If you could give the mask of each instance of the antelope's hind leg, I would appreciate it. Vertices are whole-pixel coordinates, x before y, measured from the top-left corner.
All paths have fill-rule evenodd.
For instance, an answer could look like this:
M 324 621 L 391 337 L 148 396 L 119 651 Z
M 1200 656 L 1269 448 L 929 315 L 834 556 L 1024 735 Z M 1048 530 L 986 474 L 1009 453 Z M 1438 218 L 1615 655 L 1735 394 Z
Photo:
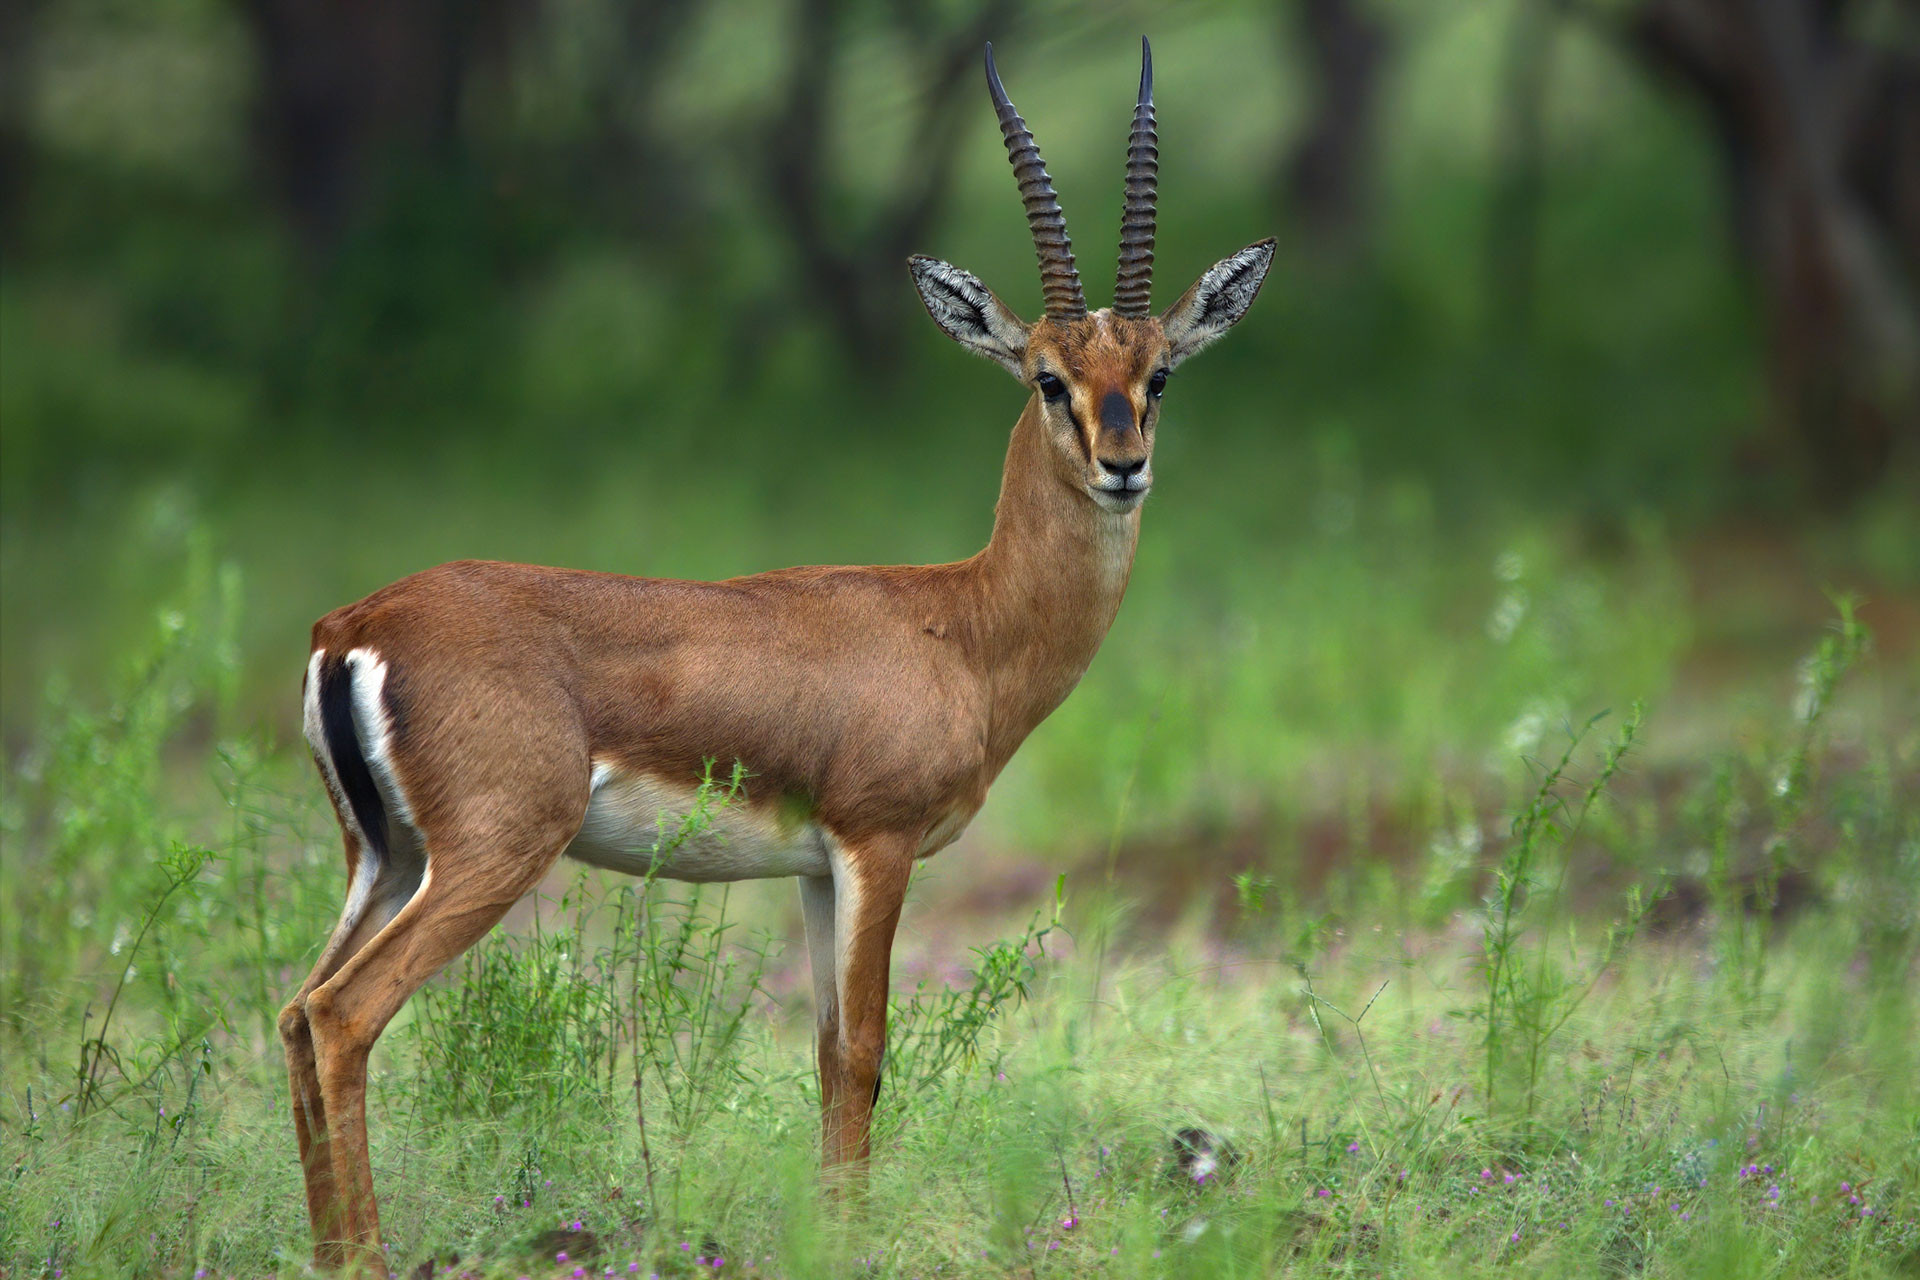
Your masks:
M 291 1103 L 313 1237 L 315 1266 L 330 1268 L 345 1262 L 341 1217 L 329 1144 L 329 1133 L 307 1005 L 309 997 L 387 925 L 417 891 L 425 866 L 417 850 L 401 849 L 402 857 L 383 859 L 368 852 L 351 824 L 342 820 L 349 879 L 347 898 L 340 918 L 309 975 L 279 1014 L 278 1026 L 287 1058 Z
M 544 829 L 460 834 L 450 838 L 428 837 L 430 863 L 417 891 L 397 914 L 306 996 L 305 1013 L 326 1128 L 325 1146 L 339 1227 L 328 1265 L 359 1266 L 377 1275 L 385 1273 L 369 1155 L 366 1116 L 367 1062 L 373 1044 L 410 996 L 433 975 L 483 937 L 553 864 L 574 832 L 548 823 Z

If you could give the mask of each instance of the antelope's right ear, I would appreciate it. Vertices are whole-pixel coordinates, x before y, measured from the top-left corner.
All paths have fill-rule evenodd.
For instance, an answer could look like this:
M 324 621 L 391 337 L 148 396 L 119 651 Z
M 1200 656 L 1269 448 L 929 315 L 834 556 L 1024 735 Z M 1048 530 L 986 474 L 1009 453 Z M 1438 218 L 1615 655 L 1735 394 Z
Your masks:
M 916 254 L 908 259 L 916 287 L 932 319 L 948 334 L 968 350 L 993 360 L 1024 381 L 1023 360 L 1028 341 L 1028 326 L 1013 313 L 975 276 L 941 260 Z

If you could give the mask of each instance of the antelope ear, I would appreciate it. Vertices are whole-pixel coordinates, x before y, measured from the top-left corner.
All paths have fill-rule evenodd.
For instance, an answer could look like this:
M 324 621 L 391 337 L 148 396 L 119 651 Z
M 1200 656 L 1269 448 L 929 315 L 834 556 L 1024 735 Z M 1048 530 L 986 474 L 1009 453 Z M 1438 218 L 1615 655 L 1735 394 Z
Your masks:
M 908 260 L 916 287 L 931 317 L 946 333 L 970 351 L 996 361 L 1016 377 L 1023 379 L 1023 360 L 1028 341 L 1028 326 L 1006 307 L 976 276 L 938 259 L 917 254 Z
M 1210 267 L 1162 316 L 1162 325 L 1171 350 L 1171 360 L 1174 366 L 1219 338 L 1246 314 L 1270 268 L 1276 243 L 1271 237 L 1243 249 Z

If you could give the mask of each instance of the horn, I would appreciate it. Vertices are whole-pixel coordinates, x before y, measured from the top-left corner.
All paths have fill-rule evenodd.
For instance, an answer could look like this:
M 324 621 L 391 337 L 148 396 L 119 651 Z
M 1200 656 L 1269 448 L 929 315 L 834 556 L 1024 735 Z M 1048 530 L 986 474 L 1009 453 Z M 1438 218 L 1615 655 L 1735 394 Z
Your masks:
M 1046 316 L 1058 319 L 1076 319 L 1088 314 L 1084 295 L 1072 253 L 1061 206 L 1030 131 L 1008 98 L 994 64 L 991 43 L 986 44 L 985 63 L 988 85 L 1010 160 L 1015 171 L 1034 242 L 1042 280 Z
M 1138 99 L 1128 144 L 1124 202 L 1114 312 L 1122 317 L 1143 318 L 1150 314 L 1150 297 L 1156 225 L 1157 180 L 1157 144 L 1150 45 L 1143 35 L 1143 62 Z

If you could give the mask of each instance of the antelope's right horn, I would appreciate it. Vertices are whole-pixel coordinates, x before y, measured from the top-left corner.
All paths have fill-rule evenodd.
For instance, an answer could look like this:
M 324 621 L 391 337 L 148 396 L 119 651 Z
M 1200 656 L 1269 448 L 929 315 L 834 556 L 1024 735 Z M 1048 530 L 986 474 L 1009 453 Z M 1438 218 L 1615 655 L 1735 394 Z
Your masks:
M 1088 314 L 1084 294 L 1072 254 L 1063 213 L 1049 175 L 1030 131 L 1009 99 L 995 68 L 991 43 L 986 44 L 985 65 L 988 85 L 1010 160 L 1014 169 L 1036 250 L 1043 287 L 1046 316 L 1058 319 L 1077 319 Z

